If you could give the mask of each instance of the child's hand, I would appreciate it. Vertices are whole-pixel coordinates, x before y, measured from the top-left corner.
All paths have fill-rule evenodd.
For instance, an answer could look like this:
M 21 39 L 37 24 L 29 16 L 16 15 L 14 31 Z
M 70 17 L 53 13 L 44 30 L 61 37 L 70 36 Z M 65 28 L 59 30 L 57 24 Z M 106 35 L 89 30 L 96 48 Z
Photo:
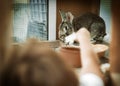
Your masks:
M 90 41 L 90 33 L 87 29 L 83 27 L 84 28 L 79 28 L 81 29 L 77 31 L 76 34 L 76 40 L 75 38 L 76 41 L 80 42 L 84 40 L 86 40 Z

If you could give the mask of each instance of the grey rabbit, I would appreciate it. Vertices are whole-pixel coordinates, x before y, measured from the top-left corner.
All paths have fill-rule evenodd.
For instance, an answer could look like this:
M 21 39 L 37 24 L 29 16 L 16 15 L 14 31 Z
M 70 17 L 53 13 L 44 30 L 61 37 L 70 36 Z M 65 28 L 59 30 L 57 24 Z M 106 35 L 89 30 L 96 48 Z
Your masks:
M 84 27 L 88 29 L 90 31 L 91 37 L 91 42 L 94 43 L 102 43 L 103 41 L 103 39 L 106 34 L 106 30 L 105 21 L 99 16 L 93 13 L 89 12 L 82 14 L 79 16 L 75 17 L 71 14 L 73 13 L 68 12 L 64 12 L 60 10 L 61 18 L 62 18 L 62 22 L 59 27 L 59 39 L 63 42 L 69 44 L 75 43 L 74 42 L 74 37 L 72 36 L 74 32 L 77 32 L 80 28 Z

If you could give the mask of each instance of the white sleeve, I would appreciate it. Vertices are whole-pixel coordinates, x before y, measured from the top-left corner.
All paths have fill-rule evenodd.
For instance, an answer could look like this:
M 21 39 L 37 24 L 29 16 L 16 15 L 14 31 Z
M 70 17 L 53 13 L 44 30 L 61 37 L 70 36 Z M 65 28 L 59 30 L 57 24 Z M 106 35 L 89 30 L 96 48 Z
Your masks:
M 98 76 L 92 73 L 88 73 L 86 74 L 85 74 L 81 76 L 79 76 L 79 78 L 80 86 L 104 86 L 104 83 L 102 79 Z

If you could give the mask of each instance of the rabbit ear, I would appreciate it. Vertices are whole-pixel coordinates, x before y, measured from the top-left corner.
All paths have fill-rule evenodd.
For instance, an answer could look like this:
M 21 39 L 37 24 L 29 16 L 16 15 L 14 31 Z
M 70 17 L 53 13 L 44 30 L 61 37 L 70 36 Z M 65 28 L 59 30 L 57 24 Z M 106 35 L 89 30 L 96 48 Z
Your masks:
M 71 12 L 67 12 L 66 17 L 67 15 L 67 22 L 68 20 L 71 24 L 72 22 L 74 17 L 72 13 Z
M 66 17 L 67 19 L 66 14 L 64 11 L 60 10 L 59 9 L 60 16 L 61 14 L 62 22 L 67 20 Z

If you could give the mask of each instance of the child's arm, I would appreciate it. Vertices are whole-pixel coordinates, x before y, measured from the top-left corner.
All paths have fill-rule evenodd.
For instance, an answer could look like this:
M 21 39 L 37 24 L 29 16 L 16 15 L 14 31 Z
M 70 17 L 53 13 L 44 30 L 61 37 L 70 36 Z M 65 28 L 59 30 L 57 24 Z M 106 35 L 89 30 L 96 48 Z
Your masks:
M 81 61 L 82 65 L 81 74 L 80 73 L 81 77 L 80 75 L 81 79 L 80 77 L 81 82 L 80 80 L 81 83 L 85 81 L 84 80 L 85 79 L 89 82 L 90 79 L 90 82 L 93 78 L 94 79 L 97 81 L 93 81 L 89 83 L 86 83 L 88 82 L 84 83 L 89 85 L 90 86 L 92 85 L 93 86 L 95 86 L 92 84 L 96 84 L 96 86 L 104 86 L 103 81 L 103 75 L 100 69 L 100 65 L 99 60 L 96 53 L 94 51 L 92 47 L 92 44 L 90 42 L 90 34 L 88 30 L 84 28 L 81 28 L 76 34 L 76 39 L 80 44 Z M 91 85 L 90 84 L 90 83 L 92 83 Z M 84 76 L 84 78 L 83 80 L 83 78 Z

